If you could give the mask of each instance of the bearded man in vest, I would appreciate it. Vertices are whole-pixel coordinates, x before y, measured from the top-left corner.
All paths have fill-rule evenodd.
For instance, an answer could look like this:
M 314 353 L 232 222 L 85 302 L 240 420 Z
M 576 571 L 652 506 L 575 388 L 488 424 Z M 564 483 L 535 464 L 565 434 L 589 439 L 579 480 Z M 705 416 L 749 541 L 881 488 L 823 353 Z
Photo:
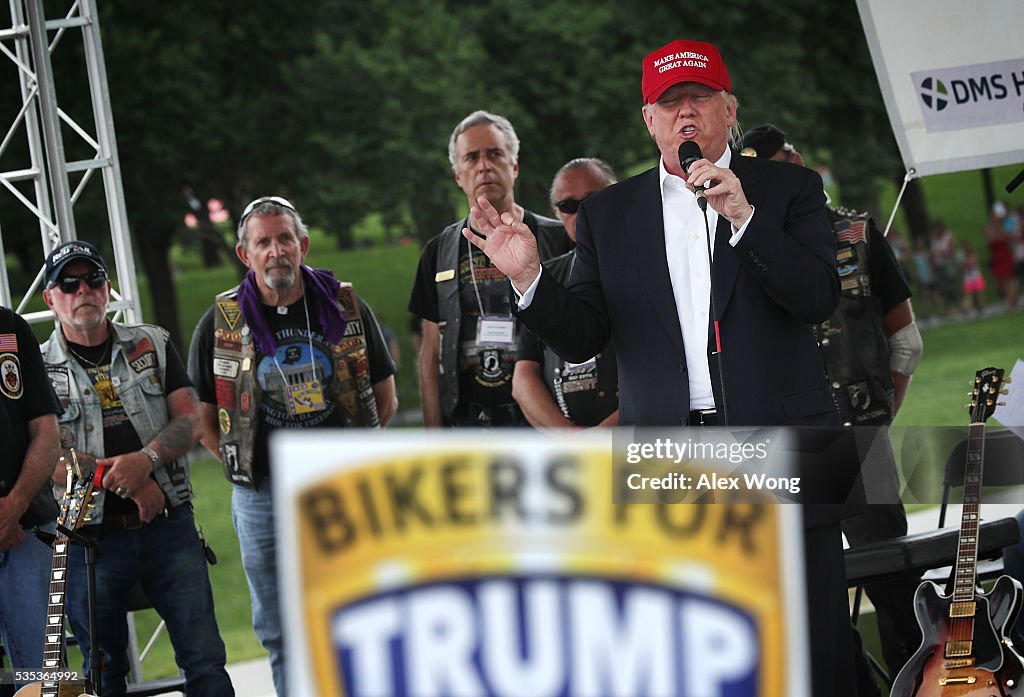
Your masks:
M 202 443 L 221 460 L 227 477 L 233 484 L 232 511 L 253 606 L 253 629 L 269 653 L 275 688 L 279 697 L 287 694 L 278 588 L 271 479 L 273 475 L 267 452 L 268 433 L 278 428 L 379 428 L 387 424 L 397 409 L 393 363 L 373 313 L 347 283 L 338 283 L 332 272 L 303 265 L 310 243 L 308 231 L 294 205 L 279 196 L 254 199 L 244 210 L 239 222 L 236 254 L 249 269 L 240 286 L 220 294 L 194 331 L 189 363 L 200 400 Z

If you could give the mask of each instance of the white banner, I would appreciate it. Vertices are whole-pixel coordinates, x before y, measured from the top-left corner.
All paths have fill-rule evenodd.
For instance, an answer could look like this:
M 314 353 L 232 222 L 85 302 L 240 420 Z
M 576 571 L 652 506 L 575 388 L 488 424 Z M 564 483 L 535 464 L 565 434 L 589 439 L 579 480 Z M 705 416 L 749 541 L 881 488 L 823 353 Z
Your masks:
M 1024 24 L 1024 3 L 1020 0 L 978 0 L 967 4 L 960 0 L 856 0 L 886 106 L 905 166 L 919 176 L 982 168 L 1024 162 L 1024 44 L 1019 37 Z

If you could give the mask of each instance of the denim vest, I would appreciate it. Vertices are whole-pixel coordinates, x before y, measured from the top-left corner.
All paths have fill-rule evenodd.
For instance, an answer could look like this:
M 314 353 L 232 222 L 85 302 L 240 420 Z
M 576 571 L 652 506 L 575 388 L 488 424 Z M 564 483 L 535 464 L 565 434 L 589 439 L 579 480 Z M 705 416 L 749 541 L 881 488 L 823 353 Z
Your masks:
M 154 325 L 128 325 L 108 322 L 113 338 L 110 376 L 129 419 L 143 445 L 148 443 L 170 422 L 164 387 L 168 332 Z M 78 361 L 69 355 L 63 334 L 58 328 L 40 348 L 47 372 L 65 412 L 59 418 L 62 441 L 69 441 L 76 450 L 99 457 L 106 457 L 101 401 L 85 370 Z M 191 499 L 187 456 L 174 461 L 162 463 L 152 471 L 171 509 Z M 97 487 L 93 500 L 97 510 L 91 524 L 101 523 L 106 491 Z M 55 485 L 57 498 L 63 497 L 63 486 Z M 155 354 L 155 362 L 147 357 Z

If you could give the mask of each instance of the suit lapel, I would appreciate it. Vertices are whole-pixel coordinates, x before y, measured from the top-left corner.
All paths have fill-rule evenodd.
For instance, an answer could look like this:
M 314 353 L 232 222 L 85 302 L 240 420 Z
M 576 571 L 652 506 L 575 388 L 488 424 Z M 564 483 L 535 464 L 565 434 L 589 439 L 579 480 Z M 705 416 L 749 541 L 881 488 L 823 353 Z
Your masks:
M 659 171 L 657 167 L 645 173 L 644 179 L 638 186 L 631 204 L 625 211 L 626 233 L 631 243 L 626 246 L 634 253 L 630 262 L 636 270 L 636 277 L 641 279 L 651 302 L 666 331 L 681 353 L 683 346 L 682 336 L 667 263 L 661 193 L 659 189 Z

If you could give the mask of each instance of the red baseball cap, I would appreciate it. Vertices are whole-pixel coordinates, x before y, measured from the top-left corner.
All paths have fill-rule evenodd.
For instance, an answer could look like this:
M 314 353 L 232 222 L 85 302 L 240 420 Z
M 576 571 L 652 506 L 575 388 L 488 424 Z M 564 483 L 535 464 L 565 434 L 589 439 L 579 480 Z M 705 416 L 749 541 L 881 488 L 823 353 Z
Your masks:
M 654 103 L 666 89 L 680 82 L 697 82 L 718 90 L 730 91 L 731 83 L 727 69 L 716 47 L 709 43 L 684 40 L 676 40 L 648 54 L 643 60 L 642 90 L 645 103 Z

